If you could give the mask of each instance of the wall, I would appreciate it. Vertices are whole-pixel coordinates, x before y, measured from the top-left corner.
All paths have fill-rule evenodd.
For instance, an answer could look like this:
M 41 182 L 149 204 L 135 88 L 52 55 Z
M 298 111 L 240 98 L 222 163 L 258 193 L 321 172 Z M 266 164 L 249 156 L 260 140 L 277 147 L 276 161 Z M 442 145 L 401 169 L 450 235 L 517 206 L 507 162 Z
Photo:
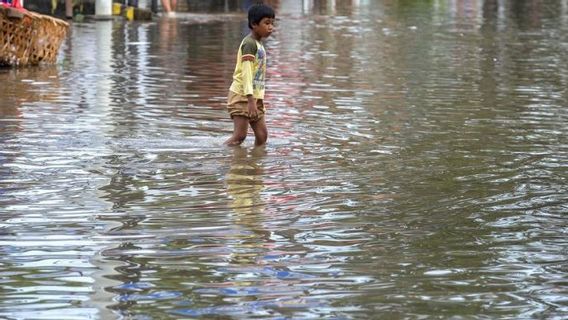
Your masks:
M 257 2 L 257 0 L 178 0 L 178 11 L 185 11 L 201 13 L 215 13 L 244 10 L 253 3 Z M 65 17 L 65 0 L 55 0 L 51 1 L 39 0 L 25 0 L 24 4 L 26 9 L 43 14 L 47 14 L 59 17 Z M 85 15 L 95 15 L 95 0 L 73 0 L 74 4 L 74 14 L 79 13 Z M 139 2 L 139 6 L 145 8 L 151 8 L 151 4 L 153 0 L 125 0 L 119 1 L 115 0 L 115 2 L 134 4 Z M 159 0 L 155 0 L 158 4 L 158 11 L 161 11 L 161 5 Z

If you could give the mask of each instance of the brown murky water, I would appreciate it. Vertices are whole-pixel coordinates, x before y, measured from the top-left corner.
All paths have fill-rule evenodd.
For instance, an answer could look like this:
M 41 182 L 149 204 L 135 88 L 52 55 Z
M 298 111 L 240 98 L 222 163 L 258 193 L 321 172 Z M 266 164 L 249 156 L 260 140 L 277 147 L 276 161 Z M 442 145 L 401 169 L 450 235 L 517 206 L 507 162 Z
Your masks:
M 0 71 L 0 318 L 25 319 L 328 318 L 339 319 L 362 318 L 538 318 L 559 319 L 568 316 L 568 183 L 568 4 L 563 0 L 539 1 L 278 1 L 278 30 L 266 45 L 269 52 L 269 146 L 255 150 L 250 137 L 241 149 L 221 146 L 233 128 L 223 106 L 234 64 L 235 49 L 247 28 L 242 14 L 206 16 L 184 15 L 151 23 L 94 22 L 75 23 L 56 66 Z

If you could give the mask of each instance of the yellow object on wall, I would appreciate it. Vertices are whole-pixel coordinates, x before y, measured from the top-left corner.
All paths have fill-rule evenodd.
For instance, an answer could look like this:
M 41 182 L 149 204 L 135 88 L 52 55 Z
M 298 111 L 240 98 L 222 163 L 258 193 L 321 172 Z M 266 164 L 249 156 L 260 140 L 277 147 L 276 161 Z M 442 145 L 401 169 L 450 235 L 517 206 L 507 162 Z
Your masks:
M 118 3 L 113 3 L 112 10 L 112 15 L 121 15 L 122 8 L 122 4 Z
M 129 6 L 129 7 L 124 8 L 124 12 L 123 15 L 130 21 L 132 21 L 134 18 L 134 7 Z

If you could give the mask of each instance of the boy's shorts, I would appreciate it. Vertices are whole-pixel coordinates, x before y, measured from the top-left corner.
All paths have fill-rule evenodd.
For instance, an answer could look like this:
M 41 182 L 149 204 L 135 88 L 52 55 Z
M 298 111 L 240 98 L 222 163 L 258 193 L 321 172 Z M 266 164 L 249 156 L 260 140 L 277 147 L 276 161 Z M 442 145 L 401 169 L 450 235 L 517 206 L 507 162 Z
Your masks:
M 262 99 L 257 99 L 257 115 L 254 119 L 250 118 L 248 111 L 248 101 L 247 97 L 233 92 L 229 91 L 227 106 L 228 111 L 232 119 L 235 116 L 242 116 L 248 118 L 250 122 L 255 122 L 263 118 L 265 114 L 266 110 Z

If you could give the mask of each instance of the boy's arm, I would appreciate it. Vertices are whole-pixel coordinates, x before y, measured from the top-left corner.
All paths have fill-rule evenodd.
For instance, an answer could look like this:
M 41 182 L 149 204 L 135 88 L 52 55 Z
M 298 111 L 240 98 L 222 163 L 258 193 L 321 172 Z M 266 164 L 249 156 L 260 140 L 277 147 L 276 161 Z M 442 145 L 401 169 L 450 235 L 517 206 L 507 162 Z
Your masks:
M 243 44 L 241 48 L 242 59 L 243 87 L 244 94 L 247 96 L 249 117 L 254 118 L 257 116 L 257 112 L 256 101 L 253 95 L 254 90 L 253 83 L 253 77 L 254 63 L 256 58 L 256 54 L 258 49 L 255 41 L 251 39 L 246 39 Z
M 247 96 L 249 117 L 256 118 L 257 112 L 256 101 L 253 96 L 253 67 L 254 55 L 251 60 L 248 55 L 243 57 L 242 67 L 243 73 L 243 90 L 245 95 Z
M 249 60 L 245 60 L 243 56 L 242 69 L 242 70 L 243 92 L 245 96 L 252 95 L 253 95 L 253 62 Z

